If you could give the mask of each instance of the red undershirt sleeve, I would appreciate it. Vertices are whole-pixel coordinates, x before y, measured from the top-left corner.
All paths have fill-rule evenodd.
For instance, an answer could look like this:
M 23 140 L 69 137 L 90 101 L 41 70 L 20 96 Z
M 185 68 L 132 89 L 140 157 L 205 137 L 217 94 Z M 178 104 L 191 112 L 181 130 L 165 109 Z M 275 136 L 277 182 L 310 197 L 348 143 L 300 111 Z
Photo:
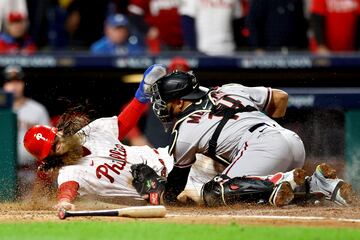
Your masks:
M 139 119 L 142 115 L 147 109 L 148 105 L 140 102 L 135 98 L 132 99 L 132 100 L 123 110 L 118 116 L 118 125 L 119 133 L 118 138 L 119 140 L 123 140 L 130 130 L 137 125 Z
M 71 202 L 75 200 L 78 194 L 77 192 L 79 188 L 79 184 L 75 181 L 69 181 L 61 184 L 58 189 L 57 196 L 58 201 L 63 200 L 65 200 Z

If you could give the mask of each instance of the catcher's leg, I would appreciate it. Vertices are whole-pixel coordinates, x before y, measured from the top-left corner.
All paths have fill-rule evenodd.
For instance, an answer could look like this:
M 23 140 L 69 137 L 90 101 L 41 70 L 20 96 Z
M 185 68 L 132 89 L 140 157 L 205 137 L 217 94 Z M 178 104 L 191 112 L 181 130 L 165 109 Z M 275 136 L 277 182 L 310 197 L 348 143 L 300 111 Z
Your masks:
M 268 199 L 270 204 L 280 207 L 288 204 L 294 199 L 294 190 L 304 185 L 305 181 L 305 170 L 298 168 L 284 173 L 280 172 L 276 174 L 267 176 L 251 176 L 230 178 L 225 175 L 219 175 L 204 185 L 201 192 L 202 198 L 206 206 L 215 206 L 231 204 L 239 202 L 257 202 L 262 201 L 266 202 Z
M 275 206 L 282 206 L 286 205 L 291 202 L 294 197 L 294 192 L 300 192 L 305 191 L 305 169 L 297 168 L 291 171 L 283 173 L 281 172 L 271 175 L 263 177 L 258 177 L 266 180 L 273 182 L 275 186 L 274 190 L 269 199 L 269 203 Z M 251 176 L 254 177 L 256 176 Z
M 287 172 L 279 172 L 273 175 L 263 176 L 246 176 L 246 177 L 262 179 L 263 180 L 267 180 L 272 182 L 276 185 L 278 185 L 283 182 L 286 181 L 290 183 L 291 187 L 294 191 L 298 188 L 300 188 L 304 186 L 305 183 L 306 171 L 300 168 L 296 168 L 292 170 Z
M 241 177 L 230 178 L 225 175 L 218 175 L 210 181 L 205 184 L 204 185 L 201 192 L 201 196 L 206 206 L 216 206 L 232 204 L 242 202 L 252 202 L 267 201 L 274 189 L 274 185 L 271 181 Z

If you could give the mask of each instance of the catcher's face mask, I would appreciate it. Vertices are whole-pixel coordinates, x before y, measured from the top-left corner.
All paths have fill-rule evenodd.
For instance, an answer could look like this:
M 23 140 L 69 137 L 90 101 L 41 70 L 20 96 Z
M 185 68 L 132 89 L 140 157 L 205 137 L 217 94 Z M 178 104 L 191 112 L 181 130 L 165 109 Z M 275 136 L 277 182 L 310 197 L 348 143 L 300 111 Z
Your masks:
M 151 92 L 152 98 L 151 96 L 152 107 L 155 114 L 162 123 L 166 132 L 171 128 L 173 120 L 169 109 L 166 102 L 162 99 L 158 88 L 158 85 L 155 83 L 151 88 Z

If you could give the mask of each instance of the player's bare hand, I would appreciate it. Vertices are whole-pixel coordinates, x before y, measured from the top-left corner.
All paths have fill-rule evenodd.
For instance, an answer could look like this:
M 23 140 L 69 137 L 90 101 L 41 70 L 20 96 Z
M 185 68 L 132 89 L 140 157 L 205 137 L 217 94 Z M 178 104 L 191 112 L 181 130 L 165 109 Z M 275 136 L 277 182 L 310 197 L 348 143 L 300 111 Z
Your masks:
M 58 211 L 62 209 L 67 210 L 75 210 L 75 205 L 67 201 L 59 201 L 53 208 Z

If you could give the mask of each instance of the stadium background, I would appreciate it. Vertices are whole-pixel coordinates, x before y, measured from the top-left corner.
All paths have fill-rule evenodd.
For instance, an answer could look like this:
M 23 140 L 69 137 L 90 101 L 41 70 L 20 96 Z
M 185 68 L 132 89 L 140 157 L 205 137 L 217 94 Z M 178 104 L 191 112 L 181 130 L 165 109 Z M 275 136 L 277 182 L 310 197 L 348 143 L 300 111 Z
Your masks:
M 360 85 L 357 79 L 360 69 L 360 58 L 357 54 L 345 55 L 341 54 L 324 57 L 315 56 L 307 53 L 285 55 L 281 54 L 268 54 L 259 56 L 249 53 L 242 53 L 235 57 L 214 57 L 187 55 L 181 55 L 187 58 L 193 71 L 204 86 L 216 86 L 228 83 L 238 83 L 250 86 L 269 86 L 286 90 L 290 95 L 287 116 L 280 120 L 281 124 L 297 132 L 304 141 L 307 153 L 308 169 L 312 170 L 315 164 L 323 161 L 335 164 L 341 176 L 346 178 L 354 184 L 354 188 L 358 191 L 359 171 L 357 153 L 359 142 L 358 132 L 360 121 L 358 117 L 360 109 Z M 22 65 L 27 75 L 26 95 L 30 96 L 46 106 L 51 116 L 61 114 L 67 107 L 65 99 L 72 102 L 83 103 L 87 102 L 93 106 L 97 116 L 111 116 L 116 115 L 124 104 L 131 99 L 138 86 L 143 71 L 150 65 L 154 63 L 168 64 L 172 58 L 179 55 L 169 53 L 165 56 L 117 57 L 116 56 L 98 57 L 83 53 L 70 53 L 61 55 L 5 56 L 0 58 L 0 67 L 13 63 Z M 144 129 L 146 123 L 143 119 L 140 123 L 140 128 Z
M 307 154 L 306 168 L 311 173 L 318 162 L 327 162 L 335 166 L 340 176 L 351 182 L 355 190 L 360 194 L 360 84 L 359 80 L 360 64 L 359 43 L 350 51 L 321 53 L 314 51 L 310 44 L 297 49 L 285 45 L 277 48 L 258 51 L 257 47 L 249 44 L 249 34 L 246 24 L 248 4 L 255 0 L 238 0 L 244 4 L 244 15 L 234 25 L 241 34 L 235 36 L 237 48 L 230 54 L 210 55 L 188 46 L 158 49 L 159 42 L 151 42 L 142 35 L 146 49 L 142 54 L 132 55 L 107 54 L 95 55 L 90 52 L 90 45 L 103 35 L 104 20 L 107 14 L 122 13 L 132 18 L 127 8 L 130 3 L 144 3 L 152 1 L 132 0 L 46 0 L 42 1 L 30 0 L 0 0 L 0 7 L 9 6 L 16 2 L 26 2 L 28 9 L 19 15 L 12 15 L 18 19 L 28 15 L 29 24 L 29 33 L 37 47 L 35 52 L 23 52 L 19 50 L 7 52 L 0 46 L 0 70 L 11 64 L 18 64 L 23 67 L 26 77 L 26 85 L 25 94 L 45 105 L 51 117 L 59 116 L 70 104 L 87 104 L 93 108 L 97 117 L 117 115 L 121 108 L 133 97 L 144 70 L 152 64 L 157 63 L 168 65 L 174 57 L 180 56 L 186 59 L 202 85 L 210 87 L 228 83 L 238 83 L 250 86 L 268 86 L 282 89 L 289 93 L 289 106 L 286 116 L 278 121 L 283 125 L 297 132 L 304 142 Z M 271 207 L 244 206 L 206 210 L 207 216 L 201 216 L 205 211 L 191 208 L 169 208 L 172 214 L 195 215 L 194 219 L 186 220 L 180 219 L 179 223 L 205 223 L 218 224 L 219 220 L 216 216 L 221 214 L 240 215 L 238 219 L 228 218 L 224 222 L 229 223 L 238 231 L 237 226 L 232 223 L 246 224 L 251 223 L 279 226 L 285 223 L 298 227 L 299 222 L 291 220 L 296 216 L 304 216 L 301 220 L 306 228 L 314 223 L 308 220 L 308 216 L 320 217 L 323 221 L 320 226 L 332 227 L 336 230 L 339 226 L 358 227 L 360 214 L 357 205 L 351 208 L 306 206 L 304 207 L 275 209 Z M 12 203 L 7 205 L 6 200 L 15 200 L 16 190 L 16 133 L 17 123 L 16 116 L 11 109 L 11 96 L 0 91 L 0 198 L 1 204 L 0 225 L 2 222 L 33 219 L 47 222 L 56 219 L 51 208 L 53 202 L 41 202 L 36 205 Z M 311 43 L 310 14 L 311 0 L 269 0 L 268 2 L 284 4 L 291 10 L 293 2 L 301 2 L 304 7 L 304 16 L 308 39 Z M 65 19 L 77 13 L 87 21 L 80 26 L 82 34 L 74 35 L 70 39 L 64 24 Z M 146 134 L 147 123 L 145 117 L 140 120 L 139 128 Z M 0 228 L 0 237 L 3 229 L 7 235 L 15 233 L 18 228 L 11 225 L 7 233 L 4 227 Z M 270 216 L 270 218 L 248 218 L 240 219 L 244 215 Z M 104 205 L 83 205 L 79 204 L 79 208 L 100 208 Z M 272 215 L 289 216 L 288 220 L 271 218 Z M 276 35 L 277 31 L 285 28 L 274 25 L 271 32 Z M 330 231 L 331 237 L 324 236 L 318 229 L 311 232 L 317 232 L 328 239 L 338 236 Z M 68 237 L 68 230 L 55 236 Z M 177 0 L 162 0 L 169 6 Z M 5 32 L 4 22 L 0 22 L 1 34 Z M 339 23 L 333 28 L 343 28 L 348 25 Z M 0 21 L 7 17 L 0 10 Z M 88 231 L 79 229 L 79 237 Z M 30 236 L 31 232 L 25 229 L 23 235 Z M 213 3 L 217 0 L 203 0 L 204 3 Z M 294 235 L 304 236 L 305 230 Z M 286 237 L 280 228 L 281 235 L 280 239 Z M 214 29 L 213 34 L 220 33 L 219 29 Z M 334 217 L 347 220 L 340 222 Z M 269 237 L 266 226 L 265 237 Z M 347 4 L 357 0 L 348 0 Z M 145 229 L 152 229 L 146 224 Z M 317 3 L 323 0 L 312 0 Z M 39 232 L 43 233 L 43 226 Z M 206 230 L 202 232 L 212 233 Z

